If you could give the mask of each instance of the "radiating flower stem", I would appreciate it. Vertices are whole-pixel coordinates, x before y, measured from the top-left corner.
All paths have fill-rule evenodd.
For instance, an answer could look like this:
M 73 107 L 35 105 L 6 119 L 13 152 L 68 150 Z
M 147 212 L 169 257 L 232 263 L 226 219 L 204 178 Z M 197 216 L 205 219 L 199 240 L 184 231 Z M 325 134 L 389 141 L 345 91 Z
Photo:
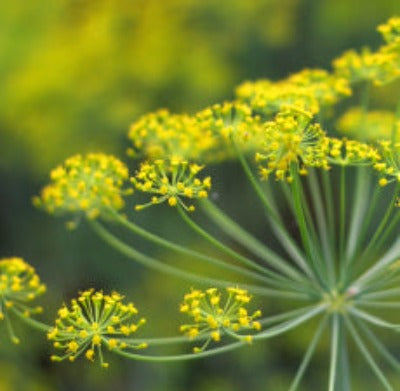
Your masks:
M 385 376 L 374 360 L 364 343 L 360 337 L 359 334 L 348 317 L 345 317 L 346 325 L 361 353 L 368 364 L 387 391 L 394 391 L 393 387 L 389 383 Z
M 326 315 L 321 321 L 312 339 L 309 344 L 302 361 L 298 369 L 294 379 L 290 387 L 289 391 L 296 391 L 303 377 L 313 355 L 316 347 L 326 326 L 327 318 Z
M 338 357 L 339 343 L 340 343 L 339 336 L 339 315 L 336 313 L 334 313 L 331 318 L 332 322 L 331 342 L 330 353 L 331 351 L 330 362 L 329 378 L 328 387 L 328 391 L 335 391 L 336 387 L 337 375 Z
M 120 240 L 105 229 L 98 221 L 88 220 L 93 229 L 101 238 L 118 251 L 137 262 L 161 272 L 186 280 L 195 282 L 201 285 L 206 285 L 222 287 L 233 286 L 237 284 L 231 281 L 215 279 L 182 270 L 180 268 L 171 266 L 143 254 Z M 255 293 L 278 298 L 291 298 L 295 300 L 308 300 L 310 296 L 296 292 L 288 292 L 279 290 L 269 289 L 264 287 L 247 284 L 241 284 L 241 286 Z
M 44 323 L 30 317 L 25 316 L 18 310 L 14 308 L 11 308 L 11 311 L 20 319 L 25 323 L 30 326 L 37 330 L 44 332 L 48 332 L 50 329 L 52 327 Z

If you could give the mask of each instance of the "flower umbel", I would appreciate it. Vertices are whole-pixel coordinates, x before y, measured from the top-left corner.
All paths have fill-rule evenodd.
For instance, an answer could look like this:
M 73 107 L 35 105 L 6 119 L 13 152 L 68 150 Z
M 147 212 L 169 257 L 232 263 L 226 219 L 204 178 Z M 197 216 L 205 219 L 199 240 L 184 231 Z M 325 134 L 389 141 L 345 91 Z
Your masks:
M 91 153 L 85 156 L 76 155 L 67 159 L 64 164 L 54 169 L 50 174 L 51 184 L 43 188 L 40 197 L 34 197 L 34 204 L 50 213 L 59 214 L 75 213 L 82 214 L 91 219 L 97 218 L 100 214 L 106 214 L 108 208 L 121 209 L 124 205 L 123 195 L 129 194 L 132 190 L 124 190 L 122 187 L 126 179 L 128 179 L 128 169 L 121 161 L 112 156 L 99 153 Z
M 110 295 L 105 295 L 101 292 L 90 289 L 81 293 L 77 299 L 72 299 L 70 307 L 64 306 L 59 310 L 55 325 L 48 333 L 48 339 L 54 342 L 54 348 L 63 350 L 65 354 L 61 356 L 55 355 L 51 357 L 53 361 L 60 361 L 67 359 L 72 362 L 79 356 L 84 353 L 86 358 L 90 361 L 94 361 L 97 352 L 102 367 L 108 367 L 108 363 L 104 362 L 102 350 L 103 345 L 110 350 L 117 349 L 141 349 L 148 346 L 144 343 L 135 344 L 125 338 L 136 332 L 139 327 L 145 323 L 144 317 L 134 323 L 133 318 L 137 315 L 138 311 L 132 303 L 124 304 L 122 301 L 124 297 L 115 292 Z
M 211 341 L 219 342 L 223 334 L 229 335 L 234 338 L 248 342 L 252 342 L 252 336 L 238 334 L 238 332 L 245 330 L 254 330 L 259 331 L 262 325 L 255 319 L 261 316 L 261 311 L 256 311 L 250 316 L 245 306 L 252 300 L 246 290 L 234 287 L 228 287 L 226 290 L 228 295 L 225 299 L 217 288 L 210 288 L 205 291 L 197 290 L 193 290 L 184 296 L 184 301 L 180 307 L 180 311 L 193 318 L 194 323 L 182 325 L 180 330 L 191 339 L 201 335 L 209 335 L 202 347 L 195 347 L 193 352 L 199 352 L 204 350 Z
M 143 163 L 138 171 L 132 181 L 136 188 L 143 192 L 154 194 L 150 202 L 136 206 L 136 210 L 140 210 L 146 207 L 167 201 L 169 205 L 173 207 L 179 204 L 187 210 L 192 212 L 195 208 L 194 205 L 187 206 L 181 198 L 192 199 L 208 197 L 208 192 L 211 187 L 211 178 L 207 177 L 203 179 L 198 179 L 197 174 L 205 167 L 196 164 L 190 163 L 184 160 L 179 159 L 163 160 L 159 159 L 152 162 Z
M 319 124 L 311 123 L 311 118 L 304 112 L 299 112 L 288 110 L 278 114 L 274 121 L 270 121 L 266 123 L 265 139 L 263 153 L 256 153 L 256 161 L 260 163 L 260 171 L 261 175 L 265 180 L 273 171 L 277 180 L 287 180 L 289 183 L 292 179 L 290 169 L 292 165 L 296 166 L 296 170 L 303 175 L 307 173 L 307 167 L 320 167 L 327 168 L 327 161 L 324 152 L 324 133 Z
M 34 307 L 30 306 L 30 303 L 46 291 L 45 285 L 40 282 L 40 278 L 36 273 L 34 268 L 28 264 L 21 258 L 13 257 L 15 258 L 5 258 L 0 260 L 0 321 L 5 319 L 7 323 L 9 333 L 12 341 L 18 343 L 18 339 L 14 334 L 11 325 L 7 316 L 7 312 L 11 310 L 17 311 L 21 315 L 25 317 L 29 317 L 33 314 L 41 313 L 43 308 L 38 306 Z

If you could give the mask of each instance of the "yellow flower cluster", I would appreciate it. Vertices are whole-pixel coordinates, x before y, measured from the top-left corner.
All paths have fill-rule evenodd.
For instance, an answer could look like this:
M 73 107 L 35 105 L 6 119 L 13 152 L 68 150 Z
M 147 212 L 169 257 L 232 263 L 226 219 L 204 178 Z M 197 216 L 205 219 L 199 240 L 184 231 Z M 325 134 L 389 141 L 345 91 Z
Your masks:
M 194 352 L 199 352 L 204 350 L 211 341 L 219 342 L 223 334 L 227 335 L 242 341 L 251 342 L 253 336 L 237 334 L 244 330 L 254 330 L 259 331 L 261 328 L 261 323 L 255 320 L 253 320 L 261 316 L 261 311 L 256 311 L 250 316 L 245 306 L 252 300 L 246 290 L 235 287 L 229 287 L 226 289 L 228 296 L 224 299 L 217 288 L 210 288 L 205 291 L 197 290 L 193 290 L 184 296 L 184 300 L 180 307 L 180 311 L 193 318 L 194 323 L 182 325 L 180 330 L 191 339 L 201 336 L 208 337 L 202 347 L 194 347 Z
M 146 343 L 135 344 L 125 338 L 137 331 L 139 327 L 145 323 L 144 317 L 135 323 L 131 320 L 137 315 L 138 311 L 132 303 L 124 304 L 122 301 L 124 297 L 115 292 L 110 295 L 105 295 L 101 292 L 90 289 L 81 293 L 77 299 L 72 299 L 70 308 L 64 305 L 58 312 L 58 317 L 55 322 L 55 326 L 48 333 L 48 339 L 54 341 L 53 345 L 57 349 L 63 350 L 65 354 L 61 356 L 54 355 L 50 358 L 54 361 L 61 361 L 67 359 L 72 362 L 79 356 L 84 353 L 86 358 L 90 361 L 94 361 L 97 352 L 99 357 L 101 366 L 106 368 L 109 364 L 103 361 L 102 347 L 106 346 L 109 350 L 118 349 L 140 349 L 148 347 Z
M 225 102 L 222 104 L 216 104 L 197 113 L 196 118 L 201 129 L 211 129 L 217 140 L 219 140 L 219 153 L 221 158 L 224 159 L 229 155 L 229 151 L 223 146 L 233 137 L 240 146 L 243 152 L 253 151 L 259 145 L 263 131 L 263 124 L 260 116 L 253 113 L 251 108 L 246 103 L 235 102 Z M 216 161 L 220 160 L 217 151 L 212 151 L 212 156 L 208 157 L 206 161 Z
M 236 94 L 239 100 L 246 102 L 251 108 L 260 113 L 269 116 L 287 108 L 293 108 L 308 112 L 310 115 L 318 113 L 321 107 L 328 106 L 335 104 L 340 97 L 351 95 L 351 90 L 347 80 L 342 77 L 337 77 L 328 73 L 327 71 L 319 69 L 307 69 L 292 75 L 284 81 L 273 82 L 268 80 L 262 80 L 255 82 L 245 82 L 236 89 Z
M 174 207 L 180 205 L 190 212 L 196 208 L 192 205 L 187 206 L 181 198 L 191 199 L 204 198 L 208 197 L 208 192 L 211 187 L 211 178 L 207 177 L 203 179 L 198 179 L 197 174 L 205 167 L 195 164 L 191 164 L 184 160 L 179 159 L 163 160 L 159 159 L 152 162 L 146 162 L 142 164 L 135 176 L 131 179 L 135 187 L 142 192 L 155 194 L 148 203 L 144 204 L 136 205 L 136 210 L 140 210 L 149 206 L 162 203 L 167 201 L 170 206 Z
M 396 43 L 400 44 L 400 17 L 392 17 L 384 24 L 378 26 L 377 30 L 380 32 L 387 43 Z
M 337 122 L 337 129 L 341 132 L 347 135 L 365 140 L 375 141 L 379 139 L 390 139 L 394 130 L 400 137 L 400 121 L 396 119 L 394 113 L 389 111 L 377 110 L 372 110 L 365 113 L 359 107 L 353 107 L 344 113 Z
M 45 285 L 40 282 L 40 278 L 36 273 L 34 268 L 28 264 L 21 258 L 14 257 L 12 258 L 5 258 L 0 260 L 0 320 L 4 319 L 7 311 L 14 309 L 24 316 L 29 317 L 33 314 L 42 312 L 42 307 L 32 307 L 28 304 L 46 291 Z M 18 338 L 13 335 L 12 329 L 9 328 L 10 336 L 13 342 L 18 343 Z
M 395 54 L 383 50 L 376 52 L 372 52 L 369 48 L 364 48 L 359 54 L 354 50 L 347 51 L 340 57 L 333 61 L 333 66 L 337 74 L 348 79 L 352 84 L 361 81 L 370 81 L 377 85 L 381 85 L 392 81 L 400 75 L 400 71 L 397 66 L 396 61 L 397 59 Z
M 228 148 L 231 135 L 240 144 L 244 152 L 253 151 L 260 140 L 263 127 L 259 116 L 253 114 L 251 109 L 247 104 L 238 102 L 226 102 L 222 104 L 216 104 L 206 108 L 191 116 L 184 114 L 179 115 L 170 113 L 166 110 L 159 110 L 158 112 L 146 115 L 133 124 L 131 126 L 128 136 L 133 143 L 134 148 L 127 151 L 132 157 L 136 154 L 143 155 L 151 160 L 161 158 L 170 157 L 195 161 L 201 160 L 207 163 L 225 160 L 233 156 L 233 152 Z
M 381 174 L 381 178 L 379 181 L 379 185 L 384 186 L 391 182 L 395 182 L 400 183 L 400 142 L 395 142 L 394 145 L 391 141 L 385 140 L 378 143 L 379 152 L 382 157 L 382 161 L 378 161 L 374 164 L 374 168 Z
M 134 155 L 136 150 L 141 154 L 150 159 L 164 158 L 167 156 L 172 156 L 184 159 L 197 160 L 214 147 L 217 141 L 214 136 L 213 132 L 209 129 L 205 129 L 199 126 L 196 118 L 185 114 L 172 114 L 165 110 L 161 110 L 144 116 L 131 125 L 128 135 L 134 146 L 135 150 L 129 150 L 129 155 Z
M 275 173 L 275 178 L 278 180 L 292 181 L 291 169 L 294 168 L 302 175 L 307 174 L 307 167 L 317 167 L 328 168 L 328 164 L 324 147 L 325 134 L 318 123 L 311 123 L 311 118 L 305 112 L 297 112 L 290 110 L 278 113 L 274 120 L 266 123 L 265 140 L 262 153 L 256 153 L 255 159 L 260 165 L 260 174 L 263 179 L 267 179 L 271 173 Z
M 378 31 L 382 34 L 386 44 L 381 46 L 377 51 L 373 52 L 369 48 L 365 48 L 359 53 L 354 50 L 350 50 L 346 52 L 341 56 L 333 61 L 333 66 L 337 75 L 346 78 L 352 83 L 360 81 L 370 81 L 376 85 L 381 85 L 392 81 L 400 76 L 400 18 L 397 17 L 389 19 L 387 23 L 379 26 Z
M 355 140 L 331 138 L 326 137 L 327 156 L 329 163 L 345 166 L 366 165 L 370 165 L 381 159 L 381 158 L 376 148 L 367 144 Z
M 54 169 L 50 174 L 51 184 L 43 188 L 40 197 L 34 197 L 34 204 L 50 213 L 58 214 L 71 213 L 80 213 L 91 219 L 97 218 L 100 214 L 106 214 L 109 208 L 120 209 L 125 205 L 122 196 L 130 193 L 131 191 L 122 189 L 124 181 L 128 179 L 129 175 L 127 167 L 119 160 L 112 156 L 99 153 L 91 153 L 85 156 L 77 155 L 69 158 L 60 166 Z

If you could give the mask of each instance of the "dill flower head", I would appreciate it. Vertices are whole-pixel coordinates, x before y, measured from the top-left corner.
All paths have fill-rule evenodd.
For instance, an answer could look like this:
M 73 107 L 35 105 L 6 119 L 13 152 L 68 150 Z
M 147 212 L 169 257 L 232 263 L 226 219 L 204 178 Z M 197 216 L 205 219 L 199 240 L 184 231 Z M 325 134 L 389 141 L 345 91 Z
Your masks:
M 222 104 L 216 104 L 197 113 L 196 116 L 200 127 L 205 130 L 210 128 L 218 141 L 220 141 L 219 150 L 212 151 L 212 155 L 205 160 L 214 162 L 219 160 L 223 160 L 230 156 L 230 152 L 226 147 L 226 141 L 230 141 L 233 136 L 238 143 L 243 152 L 253 151 L 261 141 L 263 130 L 263 125 L 259 115 L 254 115 L 251 107 L 243 102 L 225 102 Z
M 384 46 L 379 51 L 373 52 L 368 48 L 364 48 L 359 54 L 354 50 L 347 51 L 333 61 L 333 65 L 336 75 L 348 79 L 352 84 L 360 81 L 369 81 L 378 86 L 392 81 L 400 76 L 400 70 L 397 63 L 398 59 L 396 53 L 390 52 Z
M 338 100 L 342 97 L 350 96 L 352 92 L 348 80 L 342 77 L 338 77 L 322 69 L 305 69 L 292 75 L 287 79 L 287 83 L 310 92 L 318 102 L 320 106 L 330 106 L 338 102 Z
M 311 123 L 311 118 L 306 113 L 289 110 L 278 114 L 273 121 L 267 121 L 264 142 L 263 151 L 256 153 L 256 161 L 260 163 L 260 171 L 262 178 L 267 179 L 271 173 L 275 173 L 276 180 L 286 180 L 290 182 L 292 180 L 291 169 L 293 167 L 303 175 L 307 174 L 307 167 L 320 167 L 327 168 L 327 160 L 324 151 L 324 138 L 325 134 L 318 123 Z
M 33 307 L 29 304 L 46 291 L 45 285 L 40 282 L 40 278 L 36 273 L 34 268 L 28 264 L 21 258 L 14 257 L 12 258 L 5 258 L 0 260 L 0 321 L 6 318 L 7 312 L 11 310 L 15 311 L 24 316 L 29 317 L 33 314 L 42 312 L 42 307 Z M 12 331 L 11 324 L 8 324 L 8 329 L 12 341 L 18 343 L 19 341 Z
M 337 121 L 337 129 L 341 132 L 349 136 L 366 140 L 375 141 L 379 139 L 390 139 L 394 128 L 396 133 L 400 135 L 400 121 L 395 119 L 395 114 L 389 111 L 379 110 L 372 110 L 365 113 L 360 107 L 353 107 L 344 113 Z
M 393 143 L 388 140 L 385 140 L 378 142 L 378 148 L 379 152 L 382 157 L 382 161 L 378 161 L 374 164 L 374 168 L 380 173 L 381 177 L 378 183 L 382 186 L 384 186 L 391 182 L 395 182 L 400 183 L 400 142 Z
M 319 105 L 317 100 L 313 93 L 313 91 L 307 88 L 303 88 L 287 81 L 273 82 L 265 79 L 254 82 L 245 82 L 237 87 L 236 91 L 236 95 L 239 101 L 242 101 L 249 105 L 256 113 L 267 119 L 281 110 L 291 108 L 302 110 L 308 112 L 310 116 L 319 111 Z
M 400 43 L 400 17 L 392 17 L 384 24 L 378 25 L 377 29 L 382 35 L 384 39 L 387 43 Z
M 109 350 L 118 349 L 139 349 L 147 347 L 146 343 L 136 344 L 125 338 L 137 331 L 139 327 L 145 323 L 144 317 L 136 322 L 132 321 L 138 312 L 135 306 L 131 303 L 124 304 L 122 301 L 124 297 L 115 292 L 110 295 L 105 295 L 101 292 L 90 289 L 81 293 L 77 299 L 71 300 L 70 308 L 64 305 L 58 312 L 58 317 L 55 322 L 55 326 L 48 332 L 48 339 L 52 341 L 55 348 L 65 352 L 62 356 L 54 355 L 50 358 L 54 361 L 61 361 L 67 359 L 72 362 L 83 353 L 89 361 L 94 361 L 97 353 L 102 367 L 108 367 L 108 363 L 104 362 L 102 348 L 106 346 Z
M 193 290 L 184 296 L 184 300 L 180 307 L 180 311 L 190 316 L 193 320 L 193 324 L 185 324 L 180 327 L 181 331 L 190 338 L 194 338 L 204 335 L 208 336 L 203 346 L 194 348 L 194 352 L 199 352 L 205 349 L 211 341 L 219 342 L 224 334 L 228 335 L 239 340 L 242 340 L 250 343 L 252 339 L 251 335 L 242 335 L 238 333 L 244 330 L 254 330 L 259 331 L 262 325 L 255 319 L 261 316 L 261 311 L 256 311 L 250 316 L 246 307 L 251 300 L 246 290 L 235 287 L 226 287 L 227 297 L 223 297 L 223 294 L 216 288 L 210 288 L 205 291 L 197 290 Z
M 217 141 L 214 136 L 213 132 L 209 129 L 205 129 L 199 126 L 197 119 L 186 114 L 172 114 L 167 110 L 162 109 L 154 113 L 147 114 L 131 125 L 128 135 L 133 144 L 134 149 L 128 150 L 129 154 L 133 155 L 137 154 L 142 155 L 152 160 L 161 158 L 162 159 L 168 156 L 176 156 L 183 159 L 197 160 L 213 148 Z
M 205 167 L 179 159 L 163 160 L 160 159 L 153 162 L 146 162 L 142 164 L 135 176 L 131 179 L 135 187 L 139 190 L 147 193 L 154 194 L 150 202 L 136 206 L 137 211 L 149 206 L 166 202 L 173 207 L 179 205 L 192 212 L 195 209 L 193 205 L 186 205 L 182 199 L 186 199 L 190 200 L 198 198 L 204 198 L 208 197 L 208 192 L 211 187 L 211 178 L 207 177 L 203 179 L 199 179 L 196 175 Z
M 95 218 L 102 214 L 107 214 L 108 208 L 121 209 L 124 205 L 123 195 L 129 194 L 131 190 L 126 190 L 122 189 L 124 182 L 129 176 L 127 167 L 119 160 L 112 156 L 99 153 L 91 153 L 84 156 L 76 155 L 67 159 L 64 163 L 53 170 L 50 175 L 51 183 L 42 189 L 40 196 L 34 198 L 34 204 L 50 213 L 59 214 L 75 213 L 82 214 L 91 219 Z
M 377 161 L 379 161 L 381 158 L 376 148 L 368 144 L 354 140 L 350 140 L 346 138 L 339 139 L 326 137 L 327 156 L 329 163 L 344 166 L 370 165 Z

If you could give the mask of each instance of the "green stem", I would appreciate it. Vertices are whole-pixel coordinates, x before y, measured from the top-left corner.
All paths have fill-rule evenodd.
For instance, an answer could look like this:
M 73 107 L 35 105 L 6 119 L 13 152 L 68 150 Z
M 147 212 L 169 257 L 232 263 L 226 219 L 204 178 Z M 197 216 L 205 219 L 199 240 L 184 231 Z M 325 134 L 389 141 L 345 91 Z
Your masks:
M 94 231 L 106 242 L 121 253 L 143 265 L 164 273 L 186 280 L 195 282 L 202 285 L 208 284 L 212 286 L 221 287 L 235 286 L 237 283 L 225 280 L 213 279 L 208 277 L 185 271 L 173 266 L 167 265 L 151 257 L 145 255 L 136 250 L 123 242 L 109 232 L 99 223 L 93 220 L 88 220 Z M 289 298 L 303 300 L 308 300 L 308 296 L 298 293 L 275 290 L 247 284 L 241 284 L 242 287 L 254 293 L 267 296 L 279 298 Z
M 253 261 L 243 256 L 242 256 L 220 242 L 208 233 L 192 220 L 184 210 L 179 205 L 178 210 L 180 215 L 185 222 L 192 229 L 210 243 L 222 251 L 238 260 L 247 265 L 259 271 L 264 274 L 271 276 L 274 279 L 268 279 L 269 282 L 272 281 L 274 285 L 286 284 L 292 284 L 293 288 L 294 281 L 283 276 L 279 274 L 269 270 L 259 265 Z
M 353 307 L 349 307 L 348 311 L 353 315 L 355 315 L 355 316 L 379 327 L 393 329 L 398 329 L 400 328 L 400 324 L 396 324 L 390 323 L 382 319 L 368 313 L 364 311 L 357 309 Z
M 345 177 L 346 170 L 344 166 L 340 166 L 340 207 L 339 230 L 339 267 L 341 276 L 346 266 L 344 260 L 345 225 L 346 215 L 346 175 Z
M 247 162 L 239 148 L 233 140 L 231 140 L 237 155 L 246 175 L 265 209 L 267 219 L 272 223 L 271 225 L 277 237 L 281 242 L 284 247 L 298 265 L 310 278 L 314 279 L 315 277 L 307 262 L 303 254 L 291 237 L 287 231 L 283 223 L 271 206 L 262 189 L 258 181 L 253 174 Z
M 199 353 L 177 355 L 165 356 L 151 356 L 132 353 L 118 349 L 113 349 L 113 351 L 122 356 L 128 358 L 142 361 L 157 362 L 170 362 L 183 361 L 207 357 L 230 351 L 248 344 L 244 342 L 236 342 L 225 346 L 204 351 Z M 262 333 L 254 335 L 253 340 L 271 338 L 284 333 L 300 325 L 323 311 L 326 307 L 326 305 L 319 305 L 312 310 L 308 311 L 306 315 L 301 316 L 296 319 L 274 327 Z
M 389 205 L 390 205 L 382 219 L 379 225 L 371 239 L 370 239 L 368 244 L 361 257 L 361 259 L 366 258 L 367 258 L 369 252 L 373 247 L 378 239 L 379 239 L 389 220 L 393 213 L 393 209 L 395 208 L 395 203 L 400 186 L 398 183 L 397 185 L 392 198 Z
M 311 168 L 308 175 L 308 182 L 313 203 L 315 207 L 315 211 L 318 228 L 321 239 L 324 256 L 326 263 L 327 272 L 329 280 L 329 284 L 332 288 L 336 278 L 335 275 L 335 269 L 333 255 L 333 246 L 329 239 L 329 235 L 326 216 L 327 212 L 325 212 L 321 195 L 320 186 L 319 186 L 315 170 Z
M 132 222 L 121 216 L 115 212 L 112 214 L 116 221 L 131 231 L 150 241 L 170 250 L 178 252 L 209 263 L 218 267 L 237 272 L 241 275 L 245 276 L 277 286 L 281 284 L 275 280 L 250 271 L 242 267 L 230 264 L 210 256 L 208 256 L 167 240 L 151 233 L 143 229 Z M 229 251 L 229 255 L 233 256 L 237 259 L 239 259 L 248 266 L 250 266 L 255 269 L 266 274 L 264 269 L 249 259 L 241 256 L 234 251 L 227 248 Z M 177 208 L 181 211 L 181 207 Z
M 337 374 L 338 378 L 338 387 L 340 391 L 351 391 L 350 374 L 350 366 L 347 343 L 346 336 L 346 331 L 344 325 L 344 321 L 343 317 L 340 317 L 339 322 L 339 337 L 340 341 L 338 361 L 339 365 Z
M 345 317 L 347 329 L 349 330 L 361 353 L 375 374 L 387 391 L 394 391 L 393 387 L 389 383 L 385 376 L 378 366 L 368 350 L 366 346 L 362 340 L 359 334 L 348 317 Z
M 396 371 L 400 372 L 400 362 L 386 347 L 376 336 L 368 326 L 364 322 L 356 320 L 358 327 L 362 329 L 367 338 L 374 346 L 381 355 Z
M 319 304 L 304 314 L 294 319 L 283 323 L 270 329 L 260 333 L 254 336 L 253 340 L 265 339 L 281 334 L 298 327 L 303 323 L 316 316 L 322 312 L 327 309 L 327 304 Z
M 314 353 L 316 347 L 321 337 L 323 330 L 325 329 L 327 317 L 325 316 L 321 321 L 318 328 L 313 337 L 309 345 L 301 363 L 298 369 L 294 379 L 290 387 L 289 391 L 296 391 L 302 379 L 312 357 Z
M 331 345 L 330 368 L 329 372 L 329 376 L 328 391 L 335 391 L 337 376 L 338 353 L 339 347 L 339 316 L 336 312 L 332 316 L 332 324 Z
M 164 356 L 154 356 L 132 353 L 118 349 L 113 349 L 113 353 L 114 352 L 126 358 L 132 359 L 140 361 L 155 362 L 175 362 L 184 361 L 203 358 L 212 356 L 234 350 L 247 344 L 248 343 L 242 342 L 235 342 L 225 346 L 203 351 L 198 353 Z
M 349 232 L 345 259 L 346 257 L 346 268 L 348 267 L 351 259 L 352 259 L 357 248 L 357 245 L 360 241 L 360 233 L 362 229 L 363 221 L 367 208 L 371 207 L 369 202 L 368 191 L 370 183 L 369 177 L 367 174 L 365 167 L 358 167 L 355 188 L 355 193 L 353 201 L 351 221 Z
M 326 273 L 326 270 L 323 270 L 323 264 L 319 261 L 320 257 L 316 253 L 315 247 L 310 239 L 311 235 L 306 220 L 304 210 L 304 206 L 305 202 L 302 202 L 302 189 L 300 180 L 299 175 L 296 170 L 292 166 L 291 172 L 291 176 L 293 179 L 292 184 L 292 196 L 294 201 L 294 205 L 296 218 L 298 225 L 302 242 L 306 251 L 307 259 L 311 260 L 311 267 L 313 271 L 321 286 L 327 287 L 327 284 L 323 277 Z
M 53 327 L 46 324 L 32 318 L 26 316 L 15 308 L 11 308 L 11 311 L 20 319 L 25 323 L 30 326 L 37 330 L 48 333 L 47 332 Z
M 297 270 L 288 263 L 288 261 L 281 257 L 247 232 L 212 203 L 207 200 L 202 200 L 201 205 L 205 213 L 222 229 L 239 243 L 259 257 L 265 262 L 279 270 L 286 275 L 294 279 L 303 283 L 307 281 Z

